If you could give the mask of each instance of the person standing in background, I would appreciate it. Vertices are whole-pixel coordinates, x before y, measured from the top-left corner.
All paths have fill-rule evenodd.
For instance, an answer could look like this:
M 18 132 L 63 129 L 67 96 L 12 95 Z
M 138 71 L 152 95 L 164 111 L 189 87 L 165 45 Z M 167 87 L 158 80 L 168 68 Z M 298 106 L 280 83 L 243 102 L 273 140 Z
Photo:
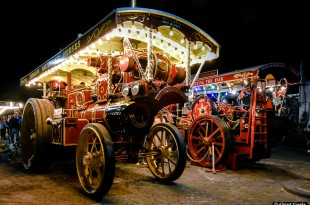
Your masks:
M 7 116 L 6 117 L 6 121 L 8 126 L 7 129 L 7 138 L 10 139 L 10 134 L 9 121 L 12 116 L 13 115 L 9 115 Z
M 20 124 L 18 118 L 18 112 L 15 112 L 13 116 L 10 118 L 8 122 L 9 126 L 10 133 L 9 134 L 9 142 L 12 143 L 18 142 L 19 140 Z M 15 136 L 15 140 L 14 138 Z
M 9 133 L 9 127 L 8 120 L 8 116 L 4 115 L 6 116 L 3 116 L 6 127 L 5 134 L 5 139 L 8 139 Z
M 8 125 L 4 116 L 2 118 L 1 116 L 0 123 L 0 140 L 4 140 L 6 135 L 6 132 Z

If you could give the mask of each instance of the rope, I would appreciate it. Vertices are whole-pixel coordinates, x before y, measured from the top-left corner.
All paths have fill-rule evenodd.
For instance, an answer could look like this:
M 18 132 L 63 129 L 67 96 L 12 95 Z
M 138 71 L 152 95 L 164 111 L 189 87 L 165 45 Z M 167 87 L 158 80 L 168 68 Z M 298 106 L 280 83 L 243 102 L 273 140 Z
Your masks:
M 188 152 L 188 150 L 186 150 L 187 157 L 192 161 L 195 162 L 200 162 L 205 159 L 208 153 L 209 153 L 209 149 L 207 153 L 206 151 L 206 154 L 203 156 L 204 157 L 199 160 L 196 160 L 191 157 Z

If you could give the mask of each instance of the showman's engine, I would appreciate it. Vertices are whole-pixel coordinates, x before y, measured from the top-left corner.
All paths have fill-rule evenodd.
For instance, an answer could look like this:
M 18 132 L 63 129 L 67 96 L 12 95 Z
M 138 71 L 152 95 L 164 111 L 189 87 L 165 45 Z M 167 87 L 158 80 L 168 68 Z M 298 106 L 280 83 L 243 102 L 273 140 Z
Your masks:
M 83 87 L 71 91 L 68 95 L 67 107 L 79 110 L 75 112 L 75 116 L 79 118 L 84 118 L 90 121 L 99 120 L 105 124 L 109 130 L 117 135 L 128 135 L 145 136 L 154 122 L 154 118 L 160 109 L 170 104 L 186 102 L 187 98 L 182 92 L 171 85 L 183 82 L 185 75 L 184 69 L 178 68 L 171 63 L 167 56 L 157 53 L 152 55 L 153 62 L 149 70 L 148 65 L 147 55 L 144 51 L 130 55 L 125 54 L 120 57 L 115 57 L 101 56 L 97 58 L 88 58 L 88 66 L 96 67 L 97 71 L 97 76 L 90 88 Z M 151 76 L 153 76 L 153 80 L 146 80 L 148 70 L 152 71 Z M 112 69 L 107 69 L 110 65 Z
M 155 178 L 162 182 L 171 182 L 181 177 L 186 165 L 186 146 L 184 138 L 176 126 L 163 120 L 163 108 L 176 104 L 184 104 L 188 102 L 187 94 L 190 89 L 191 79 L 191 66 L 199 63 L 201 69 L 205 62 L 218 57 L 220 45 L 201 29 L 187 21 L 169 13 L 152 9 L 130 7 L 115 9 L 93 27 L 80 36 L 50 59 L 20 80 L 20 84 L 31 87 L 40 86 L 39 90 L 43 91 L 42 98 L 29 98 L 25 104 L 21 129 L 21 141 L 23 164 L 25 169 L 39 171 L 48 169 L 53 159 L 54 151 L 74 149 L 75 153 L 78 178 L 84 190 L 90 195 L 102 196 L 108 192 L 113 183 L 115 168 L 115 160 L 125 160 L 129 162 L 134 162 L 143 157 Z

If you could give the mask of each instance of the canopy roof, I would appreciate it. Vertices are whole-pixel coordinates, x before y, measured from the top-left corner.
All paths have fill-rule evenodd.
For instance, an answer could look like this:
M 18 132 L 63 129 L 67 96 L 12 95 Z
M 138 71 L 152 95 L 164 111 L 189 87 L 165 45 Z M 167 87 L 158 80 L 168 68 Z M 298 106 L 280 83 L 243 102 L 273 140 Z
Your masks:
M 82 81 L 86 83 L 86 85 L 90 85 L 96 74 L 96 68 L 87 65 L 87 59 L 91 57 L 93 58 L 106 55 L 119 57 L 124 54 L 124 38 L 128 38 L 131 43 L 135 46 L 135 49 L 146 51 L 148 46 L 151 45 L 154 52 L 164 53 L 168 55 L 172 63 L 179 67 L 189 67 L 191 64 L 202 63 L 207 60 L 211 60 L 219 56 L 219 44 L 206 33 L 191 23 L 175 15 L 165 12 L 151 9 L 132 7 L 127 7 L 114 10 L 93 27 L 54 56 L 25 76 L 20 79 L 20 86 L 29 85 L 39 82 L 47 82 L 55 80 L 67 82 L 67 73 L 70 71 L 72 84 L 77 84 Z M 190 58 L 190 61 L 186 60 Z
M 209 76 L 208 73 L 201 73 L 197 80 L 194 84 L 195 86 L 219 83 L 231 81 L 234 84 L 238 84 L 238 81 L 245 79 L 253 79 L 257 78 L 262 79 L 279 81 L 284 78 L 286 79 L 289 84 L 296 84 L 300 82 L 301 78 L 300 74 L 297 70 L 290 66 L 284 63 L 269 63 L 267 64 L 255 66 L 248 68 L 237 70 L 217 75 L 216 71 L 214 76 L 211 71 Z

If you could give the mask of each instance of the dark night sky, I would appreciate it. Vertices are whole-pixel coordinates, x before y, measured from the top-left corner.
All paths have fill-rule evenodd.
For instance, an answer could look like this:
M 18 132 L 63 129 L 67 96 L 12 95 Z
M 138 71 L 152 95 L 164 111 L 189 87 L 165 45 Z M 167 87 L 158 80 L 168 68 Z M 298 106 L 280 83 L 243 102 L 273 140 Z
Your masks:
M 309 79 L 309 71 L 305 49 L 309 42 L 309 22 L 306 17 L 306 1 L 300 0 L 291 1 L 265 0 L 238 0 L 227 1 L 221 0 L 190 0 L 185 4 L 178 0 L 136 0 L 137 7 L 157 9 L 182 17 L 205 31 L 221 45 L 219 58 L 209 65 L 210 69 L 218 69 L 220 73 L 274 62 L 282 62 L 290 65 L 299 70 L 301 60 L 304 59 L 304 69 L 307 73 L 305 77 Z M 27 96 L 26 89 L 19 87 L 19 80 L 24 76 L 56 54 L 60 49 L 65 47 L 77 38 L 78 33 L 84 33 L 102 19 L 111 11 L 116 8 L 131 6 L 131 0 L 116 0 L 86 1 L 82 4 L 75 1 L 64 4 L 63 1 L 55 0 L 53 1 L 39 1 L 35 3 L 28 1 L 22 1 L 18 3 L 14 1 L 7 2 L 6 7 L 2 7 L 1 20 L 2 53 L 4 54 L 2 59 L 0 87 L 0 100 L 18 100 Z

